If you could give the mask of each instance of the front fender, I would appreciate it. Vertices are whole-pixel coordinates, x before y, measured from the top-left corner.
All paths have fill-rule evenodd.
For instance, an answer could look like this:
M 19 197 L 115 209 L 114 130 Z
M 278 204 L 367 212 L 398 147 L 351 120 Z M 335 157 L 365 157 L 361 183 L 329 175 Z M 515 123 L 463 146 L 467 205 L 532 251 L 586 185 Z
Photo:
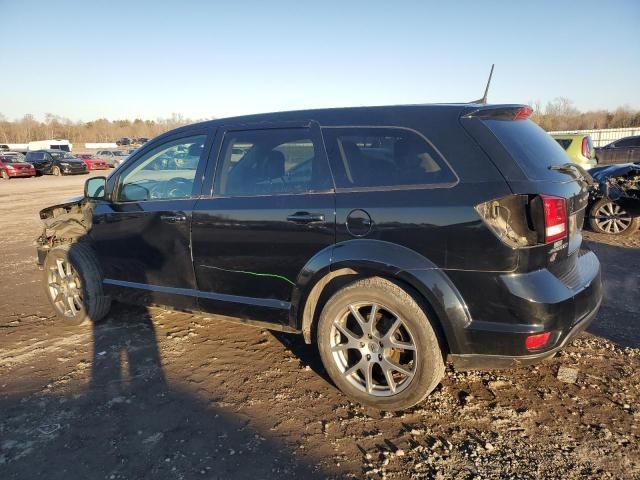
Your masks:
M 427 301 L 436 316 L 435 320 L 444 336 L 451 352 L 457 352 L 461 343 L 461 331 L 471 322 L 468 310 L 462 297 L 446 274 L 428 259 L 412 250 L 396 244 L 377 240 L 357 239 L 339 243 L 325 249 L 314 256 L 300 272 L 292 297 L 292 326 L 303 331 L 308 340 L 313 319 L 304 313 L 304 307 L 315 285 L 332 272 L 346 269 L 362 274 L 387 276 L 409 284 Z

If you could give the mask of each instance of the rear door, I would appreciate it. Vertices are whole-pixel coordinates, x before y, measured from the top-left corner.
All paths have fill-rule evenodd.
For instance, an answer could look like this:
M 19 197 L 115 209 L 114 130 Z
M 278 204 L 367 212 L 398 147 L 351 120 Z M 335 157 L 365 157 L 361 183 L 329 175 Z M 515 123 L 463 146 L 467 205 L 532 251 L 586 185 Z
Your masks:
M 317 127 L 308 123 L 299 125 L 261 125 L 255 128 L 226 128 L 220 135 L 220 144 L 214 185 L 211 197 L 199 199 L 195 207 L 192 230 L 193 258 L 201 308 L 206 311 L 231 314 L 245 319 L 281 323 L 287 323 L 292 290 L 303 267 L 315 254 L 334 243 L 335 237 L 334 198 L 333 185 L 325 153 Z

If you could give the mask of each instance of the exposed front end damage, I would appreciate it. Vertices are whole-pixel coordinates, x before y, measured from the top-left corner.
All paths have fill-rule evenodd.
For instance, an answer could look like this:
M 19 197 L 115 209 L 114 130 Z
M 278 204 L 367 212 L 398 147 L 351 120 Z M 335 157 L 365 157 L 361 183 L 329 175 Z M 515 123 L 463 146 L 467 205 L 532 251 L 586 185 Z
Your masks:
M 48 207 L 40 211 L 40 217 L 43 222 L 44 226 L 42 234 L 35 240 L 38 256 L 38 264 L 41 268 L 49 250 L 54 247 L 59 245 L 77 242 L 82 237 L 89 231 L 92 219 L 92 209 L 89 202 L 83 197 L 78 197 L 61 204 Z
M 640 216 L 640 164 L 625 164 L 611 165 L 594 168 L 588 171 L 594 181 L 591 194 L 593 201 L 603 198 L 607 198 L 619 205 L 632 217 Z

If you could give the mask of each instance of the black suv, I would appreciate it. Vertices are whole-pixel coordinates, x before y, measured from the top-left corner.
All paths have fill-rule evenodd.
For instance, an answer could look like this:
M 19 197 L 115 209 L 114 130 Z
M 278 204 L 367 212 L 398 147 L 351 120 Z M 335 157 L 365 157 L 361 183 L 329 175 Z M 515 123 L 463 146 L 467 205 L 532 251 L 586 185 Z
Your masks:
M 56 149 L 41 150 L 31 151 L 26 154 L 25 160 L 29 163 L 33 164 L 37 175 L 49 174 L 56 175 L 85 174 L 90 172 L 84 162 L 71 154 L 71 153 Z
M 602 147 L 596 148 L 596 157 L 599 165 L 610 164 L 631 163 L 640 161 L 640 136 L 630 136 L 615 141 Z
M 441 381 L 447 357 L 459 368 L 488 368 L 530 363 L 553 355 L 594 319 L 602 298 L 599 260 L 582 245 L 581 231 L 589 193 L 580 173 L 568 163 L 564 150 L 530 119 L 530 107 L 462 104 L 334 109 L 267 114 L 211 121 L 180 128 L 160 136 L 143 146 L 107 178 L 94 177 L 86 182 L 84 200 L 49 207 L 40 213 L 46 228 L 39 240 L 38 257 L 45 273 L 44 285 L 59 317 L 68 322 L 98 321 L 108 313 L 111 299 L 233 316 L 249 324 L 302 335 L 307 343 L 317 343 L 325 368 L 338 387 L 357 401 L 383 409 L 402 409 L 420 402 Z

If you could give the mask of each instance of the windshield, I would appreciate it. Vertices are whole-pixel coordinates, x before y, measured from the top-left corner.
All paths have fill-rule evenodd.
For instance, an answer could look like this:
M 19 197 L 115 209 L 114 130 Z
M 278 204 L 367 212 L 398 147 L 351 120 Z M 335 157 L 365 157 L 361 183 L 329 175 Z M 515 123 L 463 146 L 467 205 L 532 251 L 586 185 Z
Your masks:
M 0 156 L 0 161 L 4 163 L 24 163 L 16 156 Z
M 531 120 L 498 120 L 490 119 L 483 122 L 493 133 L 526 175 L 533 180 L 547 180 L 556 176 L 549 170 L 549 166 L 559 166 L 569 163 L 570 159 L 562 147 L 540 127 Z
M 125 156 L 129 155 L 125 152 L 119 151 L 118 152 L 114 152 L 114 155 L 119 156 Z

